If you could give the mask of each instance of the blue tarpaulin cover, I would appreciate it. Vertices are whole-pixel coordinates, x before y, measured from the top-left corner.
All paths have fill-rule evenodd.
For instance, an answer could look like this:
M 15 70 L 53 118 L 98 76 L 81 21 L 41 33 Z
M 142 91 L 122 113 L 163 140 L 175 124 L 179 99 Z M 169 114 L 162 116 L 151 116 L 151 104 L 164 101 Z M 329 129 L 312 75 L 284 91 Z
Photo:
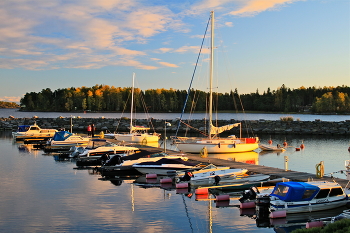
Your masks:
M 18 126 L 17 132 L 24 132 L 28 131 L 28 130 L 30 127 L 30 125 L 22 125 Z
M 53 140 L 56 141 L 63 141 L 65 140 L 73 134 L 67 131 L 59 131 L 58 133 L 57 131 L 53 137 Z
M 314 198 L 314 196 L 319 192 L 320 188 L 314 185 L 304 182 L 279 182 L 281 183 L 277 183 L 271 195 L 271 196 L 275 196 L 282 200 L 287 202 L 298 201 L 308 201 Z

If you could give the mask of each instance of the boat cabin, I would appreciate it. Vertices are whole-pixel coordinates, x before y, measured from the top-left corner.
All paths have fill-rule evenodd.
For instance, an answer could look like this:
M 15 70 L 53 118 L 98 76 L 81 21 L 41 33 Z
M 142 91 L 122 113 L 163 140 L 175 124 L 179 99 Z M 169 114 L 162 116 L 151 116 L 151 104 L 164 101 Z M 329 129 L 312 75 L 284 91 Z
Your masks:
M 313 199 L 323 199 L 328 197 L 332 197 L 342 195 L 344 195 L 344 192 L 341 186 L 335 183 L 329 182 L 280 182 L 282 183 L 277 183 L 274 189 L 271 194 L 272 197 L 275 197 L 283 201 L 288 202 L 305 201 L 309 201 Z

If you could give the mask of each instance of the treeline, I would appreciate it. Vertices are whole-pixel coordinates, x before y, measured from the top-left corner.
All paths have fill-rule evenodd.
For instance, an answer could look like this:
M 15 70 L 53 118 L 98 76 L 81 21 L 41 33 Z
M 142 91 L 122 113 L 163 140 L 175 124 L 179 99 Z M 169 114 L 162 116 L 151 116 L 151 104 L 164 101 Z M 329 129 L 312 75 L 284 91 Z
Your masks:
M 0 108 L 17 108 L 21 107 L 16 103 L 14 102 L 10 102 L 0 101 Z
M 282 86 L 276 90 L 271 91 L 269 88 L 260 95 L 258 89 L 255 93 L 245 94 L 239 94 L 237 89 L 228 93 L 214 93 L 214 107 L 219 111 L 235 111 L 235 110 L 275 112 L 301 112 L 308 111 L 316 113 L 350 113 L 350 87 L 345 86 L 317 88 L 315 87 L 292 89 Z M 92 87 L 85 87 L 60 89 L 53 91 L 49 88 L 44 89 L 38 93 L 33 92 L 25 94 L 21 101 L 21 109 L 27 111 L 100 111 L 115 112 L 130 111 L 131 103 L 131 87 L 124 88 L 105 85 L 96 85 Z M 143 91 L 139 88 L 135 88 L 134 95 L 134 111 L 161 112 L 181 112 L 187 95 L 187 90 L 161 89 L 152 89 Z M 188 113 L 192 108 L 196 111 L 207 111 L 209 93 L 192 89 L 187 101 L 186 110 Z

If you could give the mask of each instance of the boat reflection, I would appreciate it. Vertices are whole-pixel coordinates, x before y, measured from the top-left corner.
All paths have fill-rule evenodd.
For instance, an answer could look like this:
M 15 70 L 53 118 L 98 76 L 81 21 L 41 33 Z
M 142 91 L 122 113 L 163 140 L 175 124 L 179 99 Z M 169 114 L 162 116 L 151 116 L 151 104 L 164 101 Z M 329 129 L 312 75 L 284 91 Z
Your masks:
M 279 155 L 285 152 L 286 151 L 265 151 L 263 150 L 259 152 L 259 155 Z
M 209 154 L 208 153 L 207 158 L 215 158 L 239 162 L 250 164 L 258 165 L 259 163 L 259 155 L 257 152 L 253 151 L 249 152 L 232 153 L 222 154 Z

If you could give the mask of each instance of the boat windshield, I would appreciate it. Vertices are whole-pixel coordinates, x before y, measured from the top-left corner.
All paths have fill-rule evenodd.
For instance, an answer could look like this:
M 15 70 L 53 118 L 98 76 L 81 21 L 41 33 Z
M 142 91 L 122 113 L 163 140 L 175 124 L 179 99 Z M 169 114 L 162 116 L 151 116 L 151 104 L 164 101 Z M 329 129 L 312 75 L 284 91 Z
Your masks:
M 273 193 L 273 194 L 284 197 L 288 193 L 289 187 L 287 186 L 282 185 L 278 185 L 277 189 L 276 187 L 275 189 Z

